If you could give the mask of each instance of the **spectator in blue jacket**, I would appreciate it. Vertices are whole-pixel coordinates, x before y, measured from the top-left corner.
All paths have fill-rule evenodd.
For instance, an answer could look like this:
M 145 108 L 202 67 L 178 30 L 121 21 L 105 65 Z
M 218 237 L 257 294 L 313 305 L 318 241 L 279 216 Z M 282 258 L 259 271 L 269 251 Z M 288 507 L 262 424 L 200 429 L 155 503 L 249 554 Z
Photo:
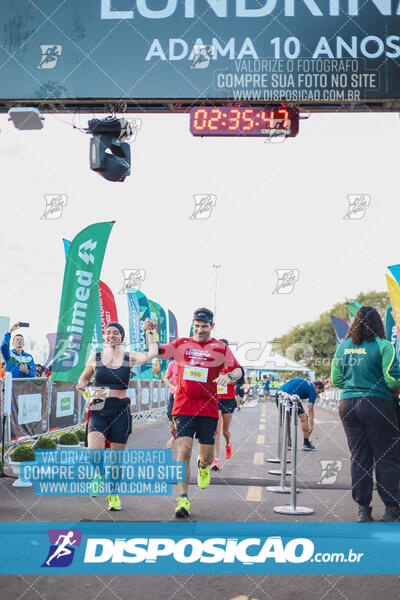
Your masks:
M 19 328 L 19 322 L 11 327 L 9 331 L 5 335 L 1 347 L 1 352 L 6 363 L 6 371 L 11 373 L 13 378 L 35 377 L 36 373 L 36 367 L 32 355 L 23 351 L 24 339 L 21 334 L 17 334 L 14 336 L 12 341 L 14 348 L 10 350 L 10 343 L 11 335 L 15 330 Z

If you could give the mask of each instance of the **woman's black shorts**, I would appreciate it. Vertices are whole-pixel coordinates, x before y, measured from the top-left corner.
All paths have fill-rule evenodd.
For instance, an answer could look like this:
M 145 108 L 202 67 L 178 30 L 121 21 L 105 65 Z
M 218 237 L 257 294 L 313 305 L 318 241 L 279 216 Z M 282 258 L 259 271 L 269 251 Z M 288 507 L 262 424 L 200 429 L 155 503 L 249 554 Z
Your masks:
M 90 413 L 88 427 L 88 433 L 97 431 L 103 434 L 110 442 L 122 444 L 126 443 L 132 431 L 132 419 L 130 411 L 130 402 L 128 397 L 123 399 L 110 397 L 105 400 L 104 407 L 100 410 L 91 410 Z
M 222 414 L 233 414 L 234 411 L 237 407 L 237 403 L 235 398 L 230 398 L 232 399 L 218 399 L 218 407 Z

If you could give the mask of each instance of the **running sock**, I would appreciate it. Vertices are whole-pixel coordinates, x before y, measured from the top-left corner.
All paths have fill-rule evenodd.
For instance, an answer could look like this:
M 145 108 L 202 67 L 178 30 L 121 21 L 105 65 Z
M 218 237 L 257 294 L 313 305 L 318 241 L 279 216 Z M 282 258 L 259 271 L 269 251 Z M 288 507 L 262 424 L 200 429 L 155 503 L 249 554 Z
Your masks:
M 187 498 L 188 498 L 188 497 L 187 493 L 182 493 L 184 494 L 180 494 L 180 497 Z

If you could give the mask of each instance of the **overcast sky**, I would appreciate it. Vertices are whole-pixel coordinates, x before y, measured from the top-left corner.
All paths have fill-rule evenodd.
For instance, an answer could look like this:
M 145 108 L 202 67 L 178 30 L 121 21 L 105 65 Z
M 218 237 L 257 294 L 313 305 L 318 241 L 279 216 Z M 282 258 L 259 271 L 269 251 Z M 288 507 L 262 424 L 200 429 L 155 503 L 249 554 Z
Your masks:
M 214 308 L 214 264 L 219 264 L 216 333 L 232 342 L 265 342 L 299 324 L 316 318 L 335 303 L 356 296 L 360 291 L 385 290 L 385 266 L 400 262 L 400 251 L 396 225 L 400 219 L 399 182 L 399 159 L 400 120 L 397 114 L 313 114 L 309 120 L 301 121 L 299 136 L 279 144 L 264 143 L 264 139 L 193 138 L 189 132 L 189 115 L 141 115 L 142 126 L 132 147 L 132 175 L 123 183 L 109 183 L 89 169 L 89 136 L 71 128 L 72 115 L 46 116 L 43 131 L 18 132 L 4 114 L 0 118 L 1 210 L 0 315 L 31 322 L 29 334 L 43 344 L 45 333 L 56 331 L 65 260 L 62 238 L 72 239 L 81 229 L 94 222 L 115 220 L 104 260 L 101 277 L 115 293 L 120 321 L 128 327 L 126 295 L 118 293 L 123 283 L 122 269 L 143 269 L 147 272 L 141 290 L 177 315 L 179 335 L 188 335 L 193 310 L 203 305 Z M 69 199 L 61 217 L 56 220 L 41 219 L 45 208 L 45 194 L 65 194 Z M 191 219 L 195 194 L 215 194 L 217 201 L 208 220 Z M 272 294 L 278 280 L 276 269 L 298 269 L 299 278 L 291 294 Z M 342 218 L 347 214 L 349 194 L 369 194 L 370 204 L 361 220 Z M 88 117 L 82 116 L 75 123 L 86 127 Z

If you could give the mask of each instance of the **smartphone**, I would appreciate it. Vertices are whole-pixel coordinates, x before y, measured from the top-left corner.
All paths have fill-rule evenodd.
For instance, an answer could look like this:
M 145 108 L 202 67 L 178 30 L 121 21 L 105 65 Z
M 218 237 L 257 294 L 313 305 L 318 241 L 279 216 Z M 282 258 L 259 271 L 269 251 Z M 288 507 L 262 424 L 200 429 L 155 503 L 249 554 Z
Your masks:
M 19 327 L 29 327 L 30 324 L 26 322 L 19 322 Z

